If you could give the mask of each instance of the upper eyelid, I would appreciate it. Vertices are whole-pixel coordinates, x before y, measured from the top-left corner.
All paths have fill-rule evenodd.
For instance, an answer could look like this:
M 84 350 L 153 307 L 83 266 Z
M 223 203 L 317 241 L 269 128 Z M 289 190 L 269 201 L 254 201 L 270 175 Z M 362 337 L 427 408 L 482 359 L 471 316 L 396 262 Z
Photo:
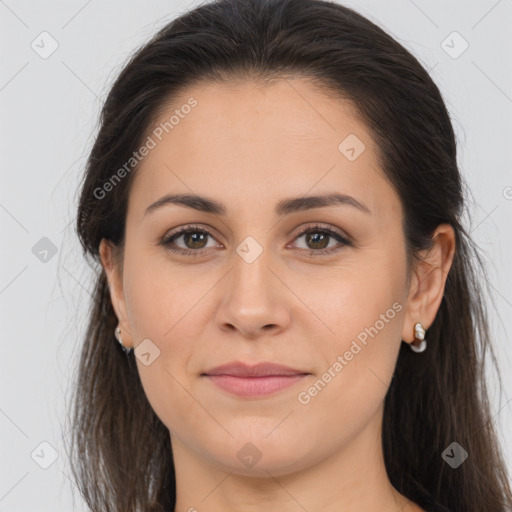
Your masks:
M 188 232 L 204 232 L 213 238 L 217 239 L 218 237 L 214 235 L 215 229 L 209 226 L 203 227 L 203 226 L 192 224 L 194 225 L 188 225 L 180 226 L 168 233 L 163 236 L 162 240 L 168 240 L 174 237 L 178 238 Z
M 312 231 L 316 230 L 321 231 L 326 231 L 331 232 L 338 235 L 343 238 L 350 239 L 350 236 L 340 229 L 330 225 L 325 225 L 325 226 L 320 223 L 312 223 L 314 224 L 302 227 L 299 231 L 295 236 L 300 236 L 311 230 Z

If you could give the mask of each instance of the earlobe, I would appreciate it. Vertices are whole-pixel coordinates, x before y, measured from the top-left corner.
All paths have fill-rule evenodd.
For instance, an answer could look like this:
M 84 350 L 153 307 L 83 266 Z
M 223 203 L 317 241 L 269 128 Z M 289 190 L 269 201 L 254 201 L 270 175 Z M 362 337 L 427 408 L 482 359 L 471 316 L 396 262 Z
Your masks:
M 100 243 L 99 248 L 99 252 L 102 266 L 105 272 L 108 283 L 111 301 L 121 329 L 123 333 L 123 344 L 127 347 L 132 347 L 132 341 L 131 332 L 126 312 L 122 279 L 122 273 L 120 269 L 119 264 L 114 254 L 114 249 L 109 241 L 103 238 Z
M 447 277 L 452 265 L 455 252 L 455 233 L 453 227 L 448 224 L 440 224 L 433 235 L 433 243 L 431 248 L 424 251 L 420 254 L 421 258 L 417 263 L 413 272 L 406 309 L 406 315 L 401 339 L 409 343 L 414 341 L 414 325 L 420 321 L 426 331 L 433 323 L 441 303 L 444 292 Z

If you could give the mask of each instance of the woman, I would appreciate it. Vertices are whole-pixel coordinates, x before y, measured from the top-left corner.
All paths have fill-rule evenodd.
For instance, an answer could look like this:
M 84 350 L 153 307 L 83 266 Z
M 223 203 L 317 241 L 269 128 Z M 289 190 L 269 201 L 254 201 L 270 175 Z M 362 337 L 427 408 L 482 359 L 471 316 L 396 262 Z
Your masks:
M 77 232 L 85 252 L 101 264 L 76 384 L 72 452 L 76 480 L 91 510 L 142 511 L 310 510 L 502 512 L 512 505 L 512 495 L 492 424 L 483 375 L 483 352 L 491 346 L 476 264 L 481 265 L 477 251 L 460 222 L 464 205 L 453 130 L 440 91 L 416 59 L 381 29 L 349 8 L 319 0 L 221 0 L 198 7 L 168 24 L 131 58 L 113 85 L 102 112 L 100 129 L 89 158 L 78 210 Z

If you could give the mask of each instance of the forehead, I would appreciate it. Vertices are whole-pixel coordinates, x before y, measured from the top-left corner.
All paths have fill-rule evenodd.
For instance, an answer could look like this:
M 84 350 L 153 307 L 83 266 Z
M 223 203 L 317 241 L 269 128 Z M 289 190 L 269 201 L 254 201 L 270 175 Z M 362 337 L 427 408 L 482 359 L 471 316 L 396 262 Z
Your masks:
M 142 160 L 132 185 L 130 202 L 134 208 L 142 208 L 165 193 L 194 193 L 221 198 L 225 202 L 244 207 L 249 199 L 255 206 L 271 199 L 273 204 L 283 197 L 304 195 L 310 192 L 338 192 L 356 195 L 370 207 L 378 207 L 379 197 L 397 200 L 379 168 L 376 147 L 368 129 L 358 118 L 355 108 L 347 101 L 326 94 L 304 79 L 282 79 L 269 84 L 247 81 L 237 81 L 222 83 L 200 83 L 188 88 L 173 98 L 146 132 L 155 145 Z

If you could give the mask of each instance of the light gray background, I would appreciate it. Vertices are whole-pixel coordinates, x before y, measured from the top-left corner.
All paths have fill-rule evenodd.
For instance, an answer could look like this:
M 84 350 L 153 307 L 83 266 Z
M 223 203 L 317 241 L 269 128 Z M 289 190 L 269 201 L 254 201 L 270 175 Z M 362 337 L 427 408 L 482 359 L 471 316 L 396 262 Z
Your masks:
M 74 379 L 80 336 L 84 329 L 91 282 L 89 270 L 80 253 L 74 231 L 77 185 L 96 131 L 99 111 L 109 86 L 132 51 L 168 21 L 199 2 L 181 1 L 111 1 L 87 0 L 45 1 L 0 0 L 1 65 L 0 69 L 1 155 L 0 223 L 2 231 L 0 289 L 2 337 L 0 416 L 1 446 L 0 511 L 86 511 L 77 491 L 73 501 L 70 473 L 61 437 L 67 434 L 64 416 L 70 381 Z M 512 77 L 510 62 L 512 35 L 512 0 L 450 1 L 397 0 L 393 1 L 357 0 L 345 2 L 386 29 L 417 56 L 428 69 L 441 90 L 451 114 L 459 142 L 459 162 L 473 195 L 470 230 L 485 256 L 497 311 L 491 309 L 493 334 L 505 384 L 502 395 L 490 375 L 492 406 L 508 465 L 512 470 L 512 403 L 512 371 L 510 341 L 512 306 L 510 255 L 512 251 L 512 175 L 511 171 Z M 56 51 L 44 60 L 30 45 L 45 30 L 59 43 Z M 58 252 L 44 263 L 31 250 L 43 236 L 51 240 Z M 464 47 L 453 31 L 457 31 L 470 45 L 457 59 L 452 57 Z M 51 462 L 52 450 L 41 442 L 49 443 L 59 456 L 46 470 L 39 465 Z

